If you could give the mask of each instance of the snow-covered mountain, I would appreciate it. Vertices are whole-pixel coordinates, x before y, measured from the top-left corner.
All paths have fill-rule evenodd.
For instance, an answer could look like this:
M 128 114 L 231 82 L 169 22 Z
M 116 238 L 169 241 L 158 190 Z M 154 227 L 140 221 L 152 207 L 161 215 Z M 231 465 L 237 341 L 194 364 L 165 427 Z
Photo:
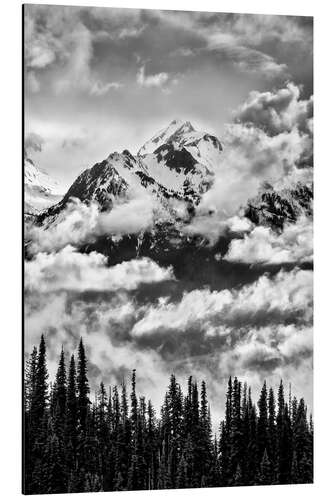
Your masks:
M 154 179 L 167 190 L 176 191 L 181 197 L 184 193 L 184 185 L 196 191 L 199 196 L 210 187 L 213 179 L 214 171 L 222 166 L 223 154 L 223 147 L 218 138 L 204 132 L 196 131 L 189 121 L 173 120 L 167 127 L 154 136 L 139 149 L 138 154 L 144 169 L 148 176 Z
M 24 153 L 24 195 L 25 203 L 24 210 L 25 214 L 35 214 L 57 203 L 62 196 L 60 192 L 61 190 L 58 182 L 51 178 L 48 174 L 37 168 L 32 159 L 28 157 L 26 150 Z
M 244 214 L 255 224 L 267 226 L 277 229 L 282 229 L 285 223 L 294 223 L 302 215 L 311 216 L 313 209 L 313 187 L 302 183 L 297 183 L 287 188 L 278 190 L 267 184 L 262 188 L 256 197 L 248 201 Z
M 190 153 L 197 163 L 202 164 L 213 170 L 220 165 L 222 158 L 221 154 L 223 150 L 222 144 L 216 137 L 204 132 L 196 131 L 189 121 L 173 120 L 167 127 L 156 134 L 139 149 L 138 155 L 142 157 L 157 152 L 161 146 L 171 146 L 176 150 L 184 149 Z
M 87 252 L 94 250 L 107 255 L 109 262 L 114 264 L 123 260 L 125 255 L 129 258 L 134 258 L 139 255 L 149 257 L 162 264 L 171 265 L 181 273 L 188 272 L 192 279 L 199 273 L 217 275 L 221 272 L 221 263 L 217 264 L 215 254 L 224 255 L 228 248 L 228 236 L 221 236 L 213 246 L 203 235 L 186 230 L 195 215 L 202 196 L 211 186 L 218 169 L 228 175 L 227 166 L 223 160 L 223 148 L 218 138 L 204 132 L 196 132 L 191 123 L 173 120 L 170 125 L 154 136 L 142 146 L 135 157 L 127 149 L 120 153 L 114 152 L 104 160 L 83 172 L 73 183 L 58 203 L 47 208 L 35 217 L 35 222 L 46 230 L 62 221 L 65 214 L 64 210 L 71 199 L 77 199 L 86 204 L 97 203 L 101 211 L 108 211 L 128 200 L 142 196 L 154 201 L 154 222 L 148 229 L 137 234 L 126 234 L 116 238 L 111 234 L 104 234 L 83 244 L 81 250 Z M 264 185 L 256 197 L 250 200 L 239 212 L 256 224 L 267 225 L 279 232 L 285 223 L 294 222 L 302 215 L 312 216 L 312 187 L 299 183 L 279 190 L 268 184 Z M 180 205 L 182 209 L 180 213 L 175 207 Z
M 215 137 L 203 132 L 197 132 L 189 121 L 184 122 L 173 120 L 171 124 L 147 142 L 139 151 L 137 156 L 133 156 L 127 149 L 120 153 L 112 153 L 103 161 L 86 170 L 76 179 L 60 202 L 42 214 L 41 219 L 59 213 L 66 205 L 71 198 L 76 198 L 85 203 L 97 202 L 103 210 L 111 209 L 116 200 L 129 198 L 132 192 L 148 192 L 155 197 L 165 206 L 170 199 L 183 200 L 193 205 L 198 204 L 202 194 L 206 192 L 212 184 L 215 170 L 221 168 L 223 149 L 219 140 Z

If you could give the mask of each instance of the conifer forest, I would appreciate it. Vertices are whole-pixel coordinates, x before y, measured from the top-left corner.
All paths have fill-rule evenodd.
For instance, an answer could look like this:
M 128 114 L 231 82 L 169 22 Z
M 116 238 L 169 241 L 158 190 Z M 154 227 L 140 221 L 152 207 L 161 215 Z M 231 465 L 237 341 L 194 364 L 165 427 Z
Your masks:
M 303 398 L 292 397 L 281 380 L 277 392 L 263 384 L 258 402 L 253 400 L 250 387 L 236 378 L 230 378 L 226 388 L 221 386 L 221 396 L 226 391 L 225 411 L 216 435 L 212 430 L 209 400 L 204 379 L 200 383 L 190 376 L 185 391 L 172 373 L 160 411 L 154 408 L 149 398 L 138 396 L 136 386 L 136 369 L 132 373 L 129 382 L 107 387 L 102 382 L 93 398 L 87 376 L 89 365 L 82 338 L 76 354 L 71 356 L 67 367 L 65 352 L 61 349 L 55 380 L 51 382 L 48 375 L 46 342 L 42 335 L 38 349 L 34 347 L 26 363 L 24 401 L 24 493 L 29 494 L 164 489 L 254 485 L 309 483 L 313 482 L 313 422 Z

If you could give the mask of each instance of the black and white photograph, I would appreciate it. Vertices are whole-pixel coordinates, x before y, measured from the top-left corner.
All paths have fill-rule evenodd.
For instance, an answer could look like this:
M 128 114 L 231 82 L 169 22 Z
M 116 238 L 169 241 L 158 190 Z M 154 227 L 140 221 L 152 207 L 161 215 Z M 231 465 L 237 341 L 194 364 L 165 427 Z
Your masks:
M 199 488 L 227 487 L 308 484 L 313 482 L 313 201 L 313 17 L 302 16 L 27 4 L 23 6 L 23 183 L 24 269 L 23 494 L 39 494 Z

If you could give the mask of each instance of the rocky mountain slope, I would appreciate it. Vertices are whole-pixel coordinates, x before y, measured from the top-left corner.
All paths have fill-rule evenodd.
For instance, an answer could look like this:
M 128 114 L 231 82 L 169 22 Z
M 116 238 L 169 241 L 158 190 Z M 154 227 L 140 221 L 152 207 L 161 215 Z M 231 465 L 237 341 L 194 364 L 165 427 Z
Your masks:
M 285 223 L 294 223 L 300 215 L 304 215 L 308 216 L 312 215 L 313 191 L 314 187 L 298 183 L 293 186 L 279 190 L 275 190 L 272 186 L 266 185 L 258 194 L 255 198 L 249 200 L 244 212 L 244 215 L 251 220 L 254 224 L 268 226 L 274 229 L 282 229 Z
M 97 203 L 101 212 L 112 210 L 115 204 L 123 203 L 140 194 L 151 197 L 169 215 L 155 218 L 153 227 L 138 234 L 130 234 L 114 238 L 112 234 L 100 236 L 93 241 L 82 245 L 82 251 L 89 252 L 95 250 L 108 256 L 110 264 L 139 256 L 149 256 L 163 265 L 172 264 L 181 273 L 193 267 L 191 273 L 200 271 L 220 274 L 222 262 L 216 263 L 215 255 L 224 255 L 228 248 L 228 237 L 223 236 L 213 245 L 202 236 L 187 231 L 186 226 L 195 215 L 202 196 L 213 185 L 215 173 L 220 169 L 224 169 L 227 176 L 227 165 L 223 165 L 223 146 L 217 138 L 204 132 L 197 132 L 190 122 L 182 122 L 175 120 L 157 134 L 140 148 L 135 157 L 127 149 L 120 153 L 112 153 L 103 161 L 86 170 L 76 179 L 62 199 L 36 216 L 36 223 L 46 228 L 56 224 L 61 219 L 63 211 L 72 199 L 77 199 L 86 204 Z M 263 186 L 256 197 L 248 201 L 241 213 L 256 225 L 266 225 L 277 231 L 281 230 L 285 224 L 295 222 L 299 215 L 312 215 L 312 187 L 299 183 L 292 187 L 278 190 L 267 184 Z M 182 201 L 187 210 L 181 216 L 173 211 L 173 201 Z
M 39 169 L 25 151 L 24 156 L 24 211 L 25 215 L 33 215 L 57 203 L 61 197 L 60 188 L 59 184 L 46 173 Z
M 203 132 L 196 132 L 190 122 L 182 122 L 174 120 L 171 124 L 150 140 L 141 148 L 135 157 L 127 149 L 120 153 L 112 153 L 103 161 L 86 170 L 76 179 L 60 202 L 42 213 L 37 220 L 41 222 L 50 216 L 54 216 L 62 210 L 71 198 L 76 198 L 85 203 L 97 202 L 102 210 L 110 210 L 117 200 L 129 197 L 132 192 L 147 191 L 165 205 L 167 199 L 183 200 L 195 205 L 212 184 L 215 170 L 221 167 L 222 162 L 223 148 L 219 140 L 215 137 Z

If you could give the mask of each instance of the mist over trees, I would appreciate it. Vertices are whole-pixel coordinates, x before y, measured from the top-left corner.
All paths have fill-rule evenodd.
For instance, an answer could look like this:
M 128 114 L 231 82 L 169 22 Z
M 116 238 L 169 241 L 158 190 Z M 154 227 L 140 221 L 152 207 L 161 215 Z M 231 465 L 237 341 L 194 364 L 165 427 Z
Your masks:
M 129 386 L 125 383 L 106 388 L 102 381 L 94 398 L 91 398 L 88 376 L 88 358 L 81 338 L 76 357 L 72 354 L 66 367 L 64 350 L 61 348 L 55 381 L 50 382 L 48 373 L 45 340 L 42 335 L 38 350 L 35 346 L 26 364 L 24 402 L 24 490 L 25 494 L 184 488 L 227 486 L 308 483 L 313 482 L 313 423 L 303 398 L 298 400 L 286 391 L 282 381 L 276 393 L 264 383 L 257 404 L 253 401 L 250 387 L 236 378 L 229 380 L 226 390 L 225 414 L 217 434 L 213 435 L 205 380 L 198 384 L 194 377 L 189 377 L 185 392 L 172 373 L 159 416 L 148 398 L 138 396 L 136 388 L 136 369 L 133 370 Z

